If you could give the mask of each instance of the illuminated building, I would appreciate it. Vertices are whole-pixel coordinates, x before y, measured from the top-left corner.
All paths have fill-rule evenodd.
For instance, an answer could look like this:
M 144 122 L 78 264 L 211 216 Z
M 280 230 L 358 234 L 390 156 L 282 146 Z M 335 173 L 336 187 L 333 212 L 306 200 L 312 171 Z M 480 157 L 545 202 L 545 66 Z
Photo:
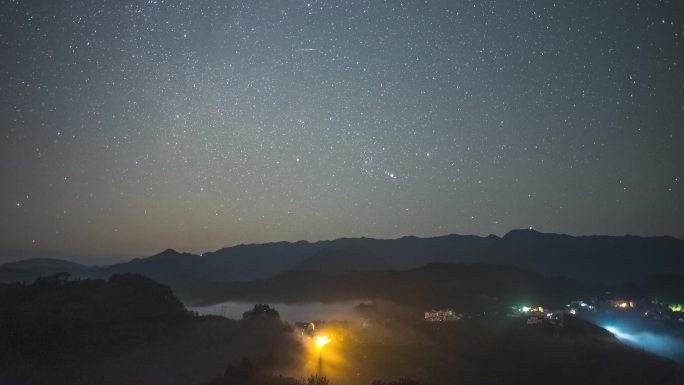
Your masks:
M 462 314 L 456 313 L 451 309 L 447 309 L 443 310 L 433 310 L 424 313 L 424 317 L 425 321 L 432 322 L 451 322 L 460 320 L 462 318 Z
M 611 301 L 611 303 L 614 308 L 627 309 L 631 309 L 635 308 L 635 302 L 630 300 L 629 301 L 620 299 L 615 300 Z
M 314 322 L 302 323 L 304 322 L 295 322 L 295 327 L 300 331 L 302 335 L 307 335 L 312 336 L 315 334 L 316 330 L 316 326 Z

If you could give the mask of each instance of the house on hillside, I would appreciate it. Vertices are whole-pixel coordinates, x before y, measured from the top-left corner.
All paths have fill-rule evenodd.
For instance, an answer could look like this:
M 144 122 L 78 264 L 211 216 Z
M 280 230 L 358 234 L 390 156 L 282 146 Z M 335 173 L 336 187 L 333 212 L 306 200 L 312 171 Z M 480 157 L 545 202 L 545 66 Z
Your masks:
M 295 322 L 295 326 L 296 330 L 300 332 L 302 336 L 303 335 L 313 336 L 315 334 L 316 330 L 316 326 L 314 322 L 307 322 L 309 323 L 301 322 Z
M 430 322 L 453 322 L 462 319 L 463 315 L 460 313 L 455 313 L 453 309 L 435 310 L 434 309 L 424 313 L 424 320 Z

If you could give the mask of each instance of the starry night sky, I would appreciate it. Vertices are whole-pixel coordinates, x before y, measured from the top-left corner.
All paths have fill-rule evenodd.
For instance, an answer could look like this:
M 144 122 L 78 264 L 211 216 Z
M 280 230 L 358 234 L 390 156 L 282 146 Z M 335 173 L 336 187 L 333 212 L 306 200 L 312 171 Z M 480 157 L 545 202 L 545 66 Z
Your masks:
M 51 250 L 94 257 L 147 255 L 170 247 L 199 253 L 239 243 L 359 236 L 384 237 L 504 233 L 515 227 L 575 234 L 684 235 L 684 2 L 678 1 L 449 1 L 235 1 L 219 0 L 185 1 L 36 1 L 0 0 L 0 249 Z

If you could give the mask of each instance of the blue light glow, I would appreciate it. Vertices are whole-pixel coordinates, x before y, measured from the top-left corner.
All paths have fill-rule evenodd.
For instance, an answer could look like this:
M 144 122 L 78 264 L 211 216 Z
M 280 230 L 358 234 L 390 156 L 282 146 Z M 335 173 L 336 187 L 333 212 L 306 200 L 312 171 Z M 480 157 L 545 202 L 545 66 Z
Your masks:
M 670 358 L 676 361 L 684 362 L 684 339 L 664 334 L 657 334 L 649 332 L 644 332 L 630 333 L 615 326 L 604 326 L 604 328 L 610 332 L 622 342 L 628 345 L 645 350 L 654 354 Z

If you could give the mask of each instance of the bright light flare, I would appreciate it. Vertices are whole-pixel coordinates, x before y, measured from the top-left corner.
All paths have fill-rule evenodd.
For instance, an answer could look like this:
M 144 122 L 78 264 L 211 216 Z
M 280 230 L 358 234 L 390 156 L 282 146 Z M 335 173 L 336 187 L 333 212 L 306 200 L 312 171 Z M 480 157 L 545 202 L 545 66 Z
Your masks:
M 331 342 L 331 339 L 327 336 L 318 336 L 316 339 L 316 345 L 319 347 L 317 348 L 321 348 Z
M 634 341 L 634 336 L 628 333 L 626 333 L 613 326 L 606 326 L 605 329 L 612 333 L 614 335 L 619 339 L 630 341 Z

